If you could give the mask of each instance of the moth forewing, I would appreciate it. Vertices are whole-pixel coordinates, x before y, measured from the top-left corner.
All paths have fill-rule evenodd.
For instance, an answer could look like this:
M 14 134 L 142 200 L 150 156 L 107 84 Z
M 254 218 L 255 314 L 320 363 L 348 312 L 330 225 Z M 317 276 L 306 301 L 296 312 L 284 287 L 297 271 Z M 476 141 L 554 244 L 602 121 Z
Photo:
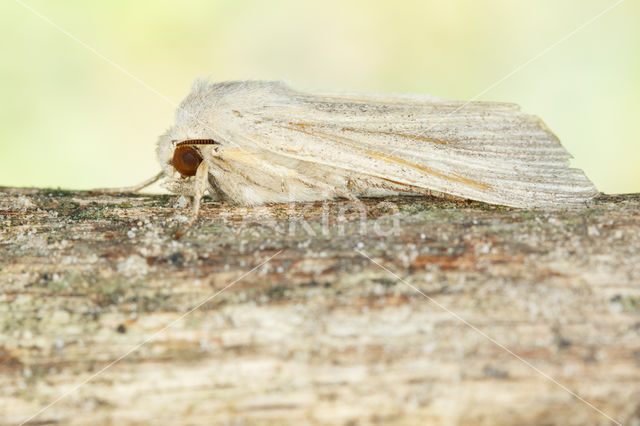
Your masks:
M 274 102 L 263 109 L 263 122 L 267 123 L 256 136 L 249 128 L 243 133 L 267 149 L 282 155 L 358 174 L 396 181 L 411 186 L 491 203 L 519 207 L 559 207 L 579 203 L 595 195 L 597 191 L 581 171 L 566 167 L 570 156 L 557 139 L 538 118 L 523 113 L 513 104 L 475 102 L 467 104 L 433 98 L 384 97 L 377 94 L 370 103 L 365 96 L 344 98 L 339 95 L 319 96 L 301 94 L 274 83 L 278 96 L 287 93 L 287 100 Z

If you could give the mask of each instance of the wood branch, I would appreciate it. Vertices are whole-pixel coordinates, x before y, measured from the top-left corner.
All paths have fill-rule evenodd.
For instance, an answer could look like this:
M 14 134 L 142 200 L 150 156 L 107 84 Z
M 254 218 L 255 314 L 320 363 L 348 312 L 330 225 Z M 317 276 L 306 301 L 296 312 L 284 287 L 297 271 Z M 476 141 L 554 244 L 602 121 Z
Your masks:
M 640 195 L 602 196 L 583 208 L 560 211 L 517 210 L 478 203 L 419 197 L 363 200 L 361 205 L 348 201 L 246 208 L 205 200 L 199 222 L 178 242 L 171 236 L 189 216 L 187 200 L 167 195 L 106 195 L 54 190 L 0 188 L 0 422 L 13 425 L 28 419 L 34 424 L 305 424 L 553 424 L 572 425 L 640 422 Z

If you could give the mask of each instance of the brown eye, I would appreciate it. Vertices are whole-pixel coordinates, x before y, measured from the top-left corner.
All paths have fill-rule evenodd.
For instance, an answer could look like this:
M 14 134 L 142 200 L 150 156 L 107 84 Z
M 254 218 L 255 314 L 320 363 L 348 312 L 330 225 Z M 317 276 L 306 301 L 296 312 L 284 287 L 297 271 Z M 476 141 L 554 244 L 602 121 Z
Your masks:
M 187 146 L 179 146 L 174 151 L 172 163 L 173 167 L 184 177 L 194 176 L 198 167 L 203 159 L 194 148 Z

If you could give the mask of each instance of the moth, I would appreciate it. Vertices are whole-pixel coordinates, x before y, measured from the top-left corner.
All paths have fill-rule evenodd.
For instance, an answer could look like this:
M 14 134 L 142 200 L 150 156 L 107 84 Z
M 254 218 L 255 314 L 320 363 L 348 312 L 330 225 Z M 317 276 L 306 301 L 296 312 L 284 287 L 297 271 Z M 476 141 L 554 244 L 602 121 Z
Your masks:
M 555 208 L 580 204 L 599 193 L 582 171 L 568 166 L 571 156 L 556 137 L 538 117 L 523 113 L 517 105 L 508 103 L 456 101 L 421 95 L 372 95 L 317 93 L 302 93 L 280 82 L 264 81 L 238 81 L 213 83 L 198 78 L 176 111 L 174 124 L 157 140 L 157 155 L 163 171 L 138 186 L 113 190 L 138 190 L 162 178 L 170 192 L 193 196 L 192 216 L 180 235 L 197 219 L 201 197 L 206 191 L 214 198 L 244 205 L 251 205 L 407 194 L 455 197 L 520 208 Z

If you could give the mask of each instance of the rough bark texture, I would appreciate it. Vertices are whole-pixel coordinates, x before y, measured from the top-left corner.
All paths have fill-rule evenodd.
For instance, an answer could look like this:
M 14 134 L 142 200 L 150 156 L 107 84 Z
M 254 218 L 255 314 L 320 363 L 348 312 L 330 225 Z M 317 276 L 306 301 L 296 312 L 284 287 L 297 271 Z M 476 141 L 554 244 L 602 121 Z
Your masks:
M 199 223 L 178 242 L 170 237 L 189 213 L 183 200 L 169 195 L 94 195 L 84 192 L 0 188 L 0 424 L 16 424 L 52 404 L 30 420 L 35 424 L 143 424 L 152 420 L 160 424 L 612 424 L 610 417 L 629 425 L 640 420 L 640 195 L 602 196 L 583 208 L 565 211 L 524 211 L 473 203 L 414 197 L 364 200 L 361 207 L 347 201 L 249 209 L 205 201 Z

